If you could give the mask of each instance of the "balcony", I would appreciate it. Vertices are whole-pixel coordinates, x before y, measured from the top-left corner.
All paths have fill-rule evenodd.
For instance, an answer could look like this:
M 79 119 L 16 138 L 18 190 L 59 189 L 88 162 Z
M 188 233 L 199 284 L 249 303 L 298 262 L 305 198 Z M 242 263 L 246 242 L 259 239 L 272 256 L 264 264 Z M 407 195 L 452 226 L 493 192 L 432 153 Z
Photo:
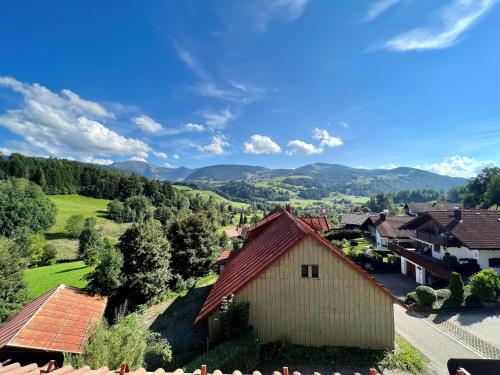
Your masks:
M 417 228 L 416 235 L 416 239 L 435 245 L 446 247 L 453 247 L 460 246 L 455 238 L 446 234 L 442 235 L 437 235 L 433 233 L 423 230 L 418 230 Z
M 451 275 L 451 271 L 447 268 L 437 259 L 418 251 L 414 249 L 407 249 L 396 243 L 392 241 L 388 243 L 388 249 L 392 251 L 395 254 L 405 258 L 414 263 L 424 268 L 428 271 L 443 279 L 450 279 Z

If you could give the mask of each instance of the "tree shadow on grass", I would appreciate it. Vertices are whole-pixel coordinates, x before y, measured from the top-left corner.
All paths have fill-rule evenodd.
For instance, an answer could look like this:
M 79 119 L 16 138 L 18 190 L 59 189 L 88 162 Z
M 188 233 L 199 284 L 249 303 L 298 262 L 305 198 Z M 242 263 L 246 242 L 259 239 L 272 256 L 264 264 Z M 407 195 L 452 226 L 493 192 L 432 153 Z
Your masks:
M 172 348 L 173 356 L 173 362 L 167 367 L 174 369 L 182 366 L 206 350 L 206 343 L 207 329 L 205 324 L 194 326 L 194 321 L 213 285 L 190 289 L 185 296 L 178 297 L 168 306 L 164 312 L 157 317 L 150 327 L 152 331 L 160 333 L 163 338 L 167 339 Z
M 68 269 L 55 272 L 55 274 L 59 274 L 64 273 L 71 272 L 87 268 L 89 267 L 85 265 L 84 266 L 76 267 Z
M 67 239 L 73 239 L 72 237 L 68 236 L 68 234 L 64 232 L 56 232 L 52 233 L 46 232 L 45 235 L 46 240 L 50 240 Z

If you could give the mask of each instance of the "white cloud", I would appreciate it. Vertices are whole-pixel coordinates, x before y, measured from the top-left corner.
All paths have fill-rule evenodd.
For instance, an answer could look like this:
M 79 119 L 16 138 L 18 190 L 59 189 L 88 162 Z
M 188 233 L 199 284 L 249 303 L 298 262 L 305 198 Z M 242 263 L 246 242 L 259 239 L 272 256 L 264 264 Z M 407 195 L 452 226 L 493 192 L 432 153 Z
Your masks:
M 162 125 L 150 117 L 145 115 L 140 115 L 142 116 L 134 117 L 132 120 L 136 125 L 144 131 L 151 133 L 156 133 L 160 132 L 163 128 Z
M 153 154 L 157 157 L 163 159 L 167 159 L 167 154 L 163 152 L 153 151 Z
M 386 165 L 381 165 L 380 168 L 383 169 L 391 170 L 392 169 L 398 168 L 398 166 L 397 165 L 393 163 L 390 163 Z
M 385 48 L 397 51 L 424 50 L 440 49 L 449 47 L 459 42 L 459 37 L 465 32 L 484 14 L 494 5 L 499 1 L 497 0 L 454 0 L 451 4 L 443 9 L 441 15 L 442 25 L 438 26 L 416 28 L 407 32 L 401 34 L 386 42 Z
M 269 23 L 274 20 L 282 22 L 290 22 L 300 17 L 304 12 L 308 4 L 309 0 L 259 0 L 252 3 L 254 16 L 253 23 L 257 29 L 257 30 L 264 31 Z
M 214 154 L 216 155 L 223 154 L 225 150 L 225 147 L 229 146 L 229 142 L 228 144 L 226 137 L 221 134 L 219 134 L 211 137 L 211 143 L 203 146 L 198 146 L 198 149 L 203 152 L 209 154 Z
M 334 147 L 339 146 L 343 144 L 343 142 L 341 138 L 330 135 L 327 130 L 323 129 L 315 128 L 313 131 L 313 139 L 321 141 L 320 142 L 320 148 L 327 147 Z
M 202 132 L 206 130 L 204 126 L 200 124 L 192 123 L 186 123 L 183 128 L 187 131 L 190 132 Z
M 299 140 L 291 140 L 293 141 L 289 141 L 287 145 L 290 149 L 286 152 L 286 154 L 291 156 L 296 155 L 306 155 L 319 154 L 323 152 L 324 151 L 322 148 L 314 146 L 313 144 L 309 144 L 303 141 Z
M 142 162 L 147 163 L 147 160 L 145 158 L 138 156 L 132 156 L 130 160 L 134 161 L 138 161 Z
M 173 157 L 176 161 L 177 160 L 181 157 L 177 154 L 174 154 Z
M 256 134 L 251 136 L 251 137 L 248 141 L 244 143 L 243 147 L 244 153 L 255 154 L 260 154 L 281 153 L 281 147 L 269 137 L 257 134 Z
M 81 99 L 78 95 L 68 90 L 63 90 L 59 95 L 38 84 L 28 84 L 20 82 L 10 77 L 0 77 L 0 87 L 4 87 L 21 94 L 23 101 L 19 109 L 11 109 L 0 115 L 0 125 L 23 138 L 33 149 L 32 154 L 42 153 L 60 157 L 72 157 L 80 160 L 91 157 L 96 159 L 105 158 L 114 155 L 127 156 L 140 154 L 146 158 L 151 149 L 146 143 L 138 139 L 124 137 L 104 125 L 104 120 L 115 117 L 98 103 Z
M 87 157 L 82 159 L 83 162 L 95 164 L 104 165 L 109 165 L 113 163 L 114 161 L 110 159 L 105 159 L 89 157 Z
M 227 108 L 219 112 L 203 112 L 202 115 L 204 117 L 206 124 L 210 127 L 214 129 L 221 129 L 225 127 L 229 122 L 233 120 L 238 116 L 228 108 Z
M 476 176 L 483 168 L 495 166 L 495 162 L 490 160 L 477 160 L 471 157 L 454 155 L 454 156 L 446 157 L 442 162 L 427 164 L 416 165 L 415 168 L 421 169 L 444 175 L 456 177 L 463 177 L 467 178 Z
M 164 166 L 168 168 L 175 168 L 177 167 L 169 163 L 164 163 Z
M 349 128 L 349 123 L 344 121 L 341 121 L 339 124 L 340 126 L 345 128 Z
M 390 8 L 400 2 L 400 0 L 379 0 L 374 2 L 373 2 L 369 8 L 364 20 L 366 21 L 364 22 L 369 22 L 375 19 Z

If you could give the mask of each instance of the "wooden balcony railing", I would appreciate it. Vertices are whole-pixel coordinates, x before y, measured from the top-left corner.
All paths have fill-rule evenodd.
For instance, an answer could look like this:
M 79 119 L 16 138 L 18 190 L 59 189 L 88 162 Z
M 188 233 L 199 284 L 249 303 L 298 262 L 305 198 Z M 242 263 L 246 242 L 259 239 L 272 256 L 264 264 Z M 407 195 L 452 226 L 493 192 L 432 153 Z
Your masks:
M 454 237 L 447 235 L 442 236 L 434 234 L 424 230 L 416 230 L 417 239 L 418 239 L 431 244 L 438 245 L 445 247 L 453 247 L 459 245 Z

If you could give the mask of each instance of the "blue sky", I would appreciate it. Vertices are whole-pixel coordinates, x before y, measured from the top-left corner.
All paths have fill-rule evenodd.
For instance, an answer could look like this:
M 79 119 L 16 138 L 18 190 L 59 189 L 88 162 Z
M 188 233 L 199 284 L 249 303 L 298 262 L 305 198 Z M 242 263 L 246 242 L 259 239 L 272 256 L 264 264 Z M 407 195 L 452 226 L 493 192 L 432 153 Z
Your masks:
M 293 168 L 316 161 L 368 168 L 414 166 L 446 174 L 469 177 L 485 166 L 500 165 L 500 48 L 500 6 L 496 0 L 408 0 L 338 1 L 316 0 L 191 1 L 18 1 L 4 2 L 0 16 L 0 151 L 5 154 L 16 151 L 33 155 L 64 157 L 101 163 L 128 159 L 145 160 L 157 165 L 197 167 L 210 164 L 234 163 Z

